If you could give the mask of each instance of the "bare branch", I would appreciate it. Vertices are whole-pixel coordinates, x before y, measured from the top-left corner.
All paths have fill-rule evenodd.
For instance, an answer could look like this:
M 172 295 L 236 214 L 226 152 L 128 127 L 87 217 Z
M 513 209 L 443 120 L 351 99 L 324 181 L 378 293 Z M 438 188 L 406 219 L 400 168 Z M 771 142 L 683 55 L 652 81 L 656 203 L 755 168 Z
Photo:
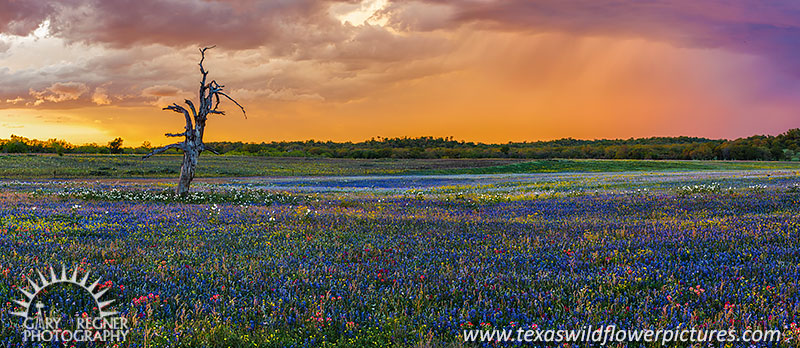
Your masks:
M 164 108 L 162 109 L 165 110 L 171 110 L 179 113 L 183 113 L 185 117 L 186 125 L 186 129 L 189 130 L 193 128 L 191 118 L 188 111 L 184 108 L 176 103 L 172 105 Z
M 221 95 L 225 97 L 236 104 L 242 111 L 245 118 L 247 118 L 245 108 L 234 99 L 228 95 L 223 92 L 218 92 L 215 94 L 220 95 Z
M 207 151 L 208 151 L 217 155 L 219 155 L 221 154 L 209 146 L 205 145 L 207 144 L 202 144 L 202 150 Z
M 213 114 L 225 115 L 225 112 L 224 111 L 212 110 L 214 109 L 210 110 L 209 109 L 208 113 Z
M 148 154 L 142 157 L 142 159 L 146 159 L 154 155 L 159 154 L 171 149 L 180 149 L 186 151 L 184 144 L 185 143 L 177 143 L 173 144 L 167 145 L 166 146 L 156 149 L 153 150 Z
M 165 133 L 165 136 L 168 137 L 179 137 L 186 136 L 188 133 L 188 131 L 184 131 L 183 133 Z
M 205 74 L 209 73 L 208 72 L 204 70 L 203 64 L 205 57 L 205 51 L 216 47 L 216 45 L 212 45 L 214 46 L 205 47 L 201 49 L 200 48 L 201 58 L 199 65 L 200 65 L 201 73 Z
M 215 45 L 213 46 L 207 47 L 200 49 L 201 55 L 201 59 L 199 64 L 201 73 L 203 75 L 201 85 L 201 99 L 202 97 L 202 90 L 206 87 L 205 83 L 208 72 L 204 68 L 203 64 L 205 57 L 205 51 L 213 48 L 217 46 Z
M 188 99 L 185 99 L 185 103 L 189 106 L 193 116 L 194 117 L 196 118 L 197 116 L 197 112 L 194 105 L 192 101 Z

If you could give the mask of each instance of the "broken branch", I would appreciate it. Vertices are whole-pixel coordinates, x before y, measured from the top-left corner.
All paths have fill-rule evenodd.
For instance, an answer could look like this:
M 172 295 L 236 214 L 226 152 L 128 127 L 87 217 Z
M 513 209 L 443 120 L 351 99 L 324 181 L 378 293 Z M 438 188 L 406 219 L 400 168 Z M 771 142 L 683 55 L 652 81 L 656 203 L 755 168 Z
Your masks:
M 216 92 L 217 95 L 221 95 L 225 97 L 237 105 L 242 111 L 245 118 L 247 118 L 245 108 L 234 99 L 223 92 Z

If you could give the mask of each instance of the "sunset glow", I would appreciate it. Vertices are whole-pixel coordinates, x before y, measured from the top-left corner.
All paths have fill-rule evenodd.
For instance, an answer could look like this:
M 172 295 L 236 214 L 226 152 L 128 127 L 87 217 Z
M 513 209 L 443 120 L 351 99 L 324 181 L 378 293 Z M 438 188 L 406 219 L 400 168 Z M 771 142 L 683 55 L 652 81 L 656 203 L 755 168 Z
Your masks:
M 592 139 L 682 135 L 724 138 L 777 133 L 800 126 L 800 64 L 794 51 L 800 46 L 800 5 L 793 1 L 737 1 L 515 0 L 407 1 L 393 0 L 336 1 L 313 0 L 291 1 L 104 1 L 76 0 L 55 4 L 49 1 L 2 1 L 0 9 L 0 139 L 14 134 L 38 139 L 59 138 L 74 142 L 106 142 L 120 135 L 129 145 L 168 142 L 162 135 L 183 128 L 180 115 L 159 110 L 170 103 L 197 97 L 199 47 L 217 45 L 205 61 L 211 75 L 248 109 L 247 120 L 230 104 L 222 104 L 229 115 L 211 118 L 206 139 L 255 141 L 304 140 L 360 141 L 376 136 L 453 136 L 457 139 L 488 142 L 531 141 L 568 137 Z

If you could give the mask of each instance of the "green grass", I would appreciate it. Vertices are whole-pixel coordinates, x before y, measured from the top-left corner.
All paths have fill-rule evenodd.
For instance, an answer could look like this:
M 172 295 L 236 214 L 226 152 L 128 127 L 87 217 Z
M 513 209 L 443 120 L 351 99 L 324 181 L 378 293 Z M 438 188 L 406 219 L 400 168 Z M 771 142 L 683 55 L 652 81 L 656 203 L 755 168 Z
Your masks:
M 485 167 L 503 165 L 519 162 L 521 160 L 505 159 L 448 159 L 432 160 L 410 159 L 363 159 L 298 158 L 220 155 L 201 155 L 198 165 L 197 177 L 223 177 L 341 175 L 374 175 L 397 174 L 421 171 Z M 143 161 L 140 155 L 127 154 L 117 155 L 83 154 L 70 154 L 62 156 L 51 154 L 0 154 L 0 178 L 16 178 L 20 179 L 41 178 L 125 178 L 148 177 L 156 178 L 177 177 L 182 159 L 181 155 L 172 154 L 155 156 Z
M 578 172 L 613 172 L 636 171 L 688 171 L 711 170 L 768 170 L 783 169 L 800 170 L 800 162 L 739 161 L 702 161 L 654 160 L 569 160 L 556 159 L 552 160 L 536 160 L 495 166 L 476 168 L 457 168 L 425 171 L 420 174 L 489 174 L 522 173 Z
M 347 159 L 266 157 L 252 156 L 226 156 L 205 155 L 200 158 L 197 170 L 197 177 L 305 176 L 374 175 L 409 174 L 486 174 L 509 173 L 590 172 L 649 171 L 736 170 L 777 169 L 800 170 L 800 162 L 682 161 L 625 160 L 537 160 L 531 161 L 515 159 Z M 176 177 L 180 170 L 181 156 L 172 154 L 157 156 L 143 161 L 139 155 L 87 155 L 16 154 L 12 155 L 0 155 L 0 178 L 30 179 L 35 178 L 126 178 L 149 177 L 155 178 Z

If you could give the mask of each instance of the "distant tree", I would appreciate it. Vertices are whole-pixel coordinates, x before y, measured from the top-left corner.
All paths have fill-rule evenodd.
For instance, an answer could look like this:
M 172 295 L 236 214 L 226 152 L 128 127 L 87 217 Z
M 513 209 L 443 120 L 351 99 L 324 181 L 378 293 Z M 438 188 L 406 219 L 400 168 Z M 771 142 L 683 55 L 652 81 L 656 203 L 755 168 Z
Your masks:
M 118 154 L 122 153 L 122 151 L 123 139 L 120 137 L 115 138 L 115 139 L 108 143 L 108 148 L 110 153 L 114 154 Z
M 28 146 L 23 143 L 15 141 L 11 141 L 13 142 L 10 142 L 5 145 L 5 149 L 7 153 L 27 153 L 28 151 Z
M 201 57 L 199 64 L 202 77 L 199 92 L 199 105 L 198 109 L 190 99 L 184 99 L 189 109 L 184 108 L 176 103 L 163 109 L 183 114 L 185 118 L 185 130 L 180 133 L 166 133 L 166 137 L 184 137 L 184 141 L 155 149 L 142 158 L 146 159 L 153 155 L 161 153 L 171 149 L 177 149 L 183 152 L 183 160 L 178 185 L 176 189 L 176 194 L 183 195 L 188 193 L 190 184 L 194 177 L 199 155 L 207 150 L 213 153 L 219 154 L 203 142 L 203 137 L 208 114 L 224 115 L 225 113 L 217 109 L 220 103 L 220 97 L 224 97 L 238 106 L 246 116 L 245 109 L 235 100 L 223 92 L 224 85 L 220 85 L 214 80 L 206 83 L 208 72 L 204 67 L 205 52 L 214 46 L 200 49 Z
M 688 151 L 688 157 L 693 160 L 708 160 L 713 159 L 713 151 L 710 146 L 706 144 L 702 144 Z

